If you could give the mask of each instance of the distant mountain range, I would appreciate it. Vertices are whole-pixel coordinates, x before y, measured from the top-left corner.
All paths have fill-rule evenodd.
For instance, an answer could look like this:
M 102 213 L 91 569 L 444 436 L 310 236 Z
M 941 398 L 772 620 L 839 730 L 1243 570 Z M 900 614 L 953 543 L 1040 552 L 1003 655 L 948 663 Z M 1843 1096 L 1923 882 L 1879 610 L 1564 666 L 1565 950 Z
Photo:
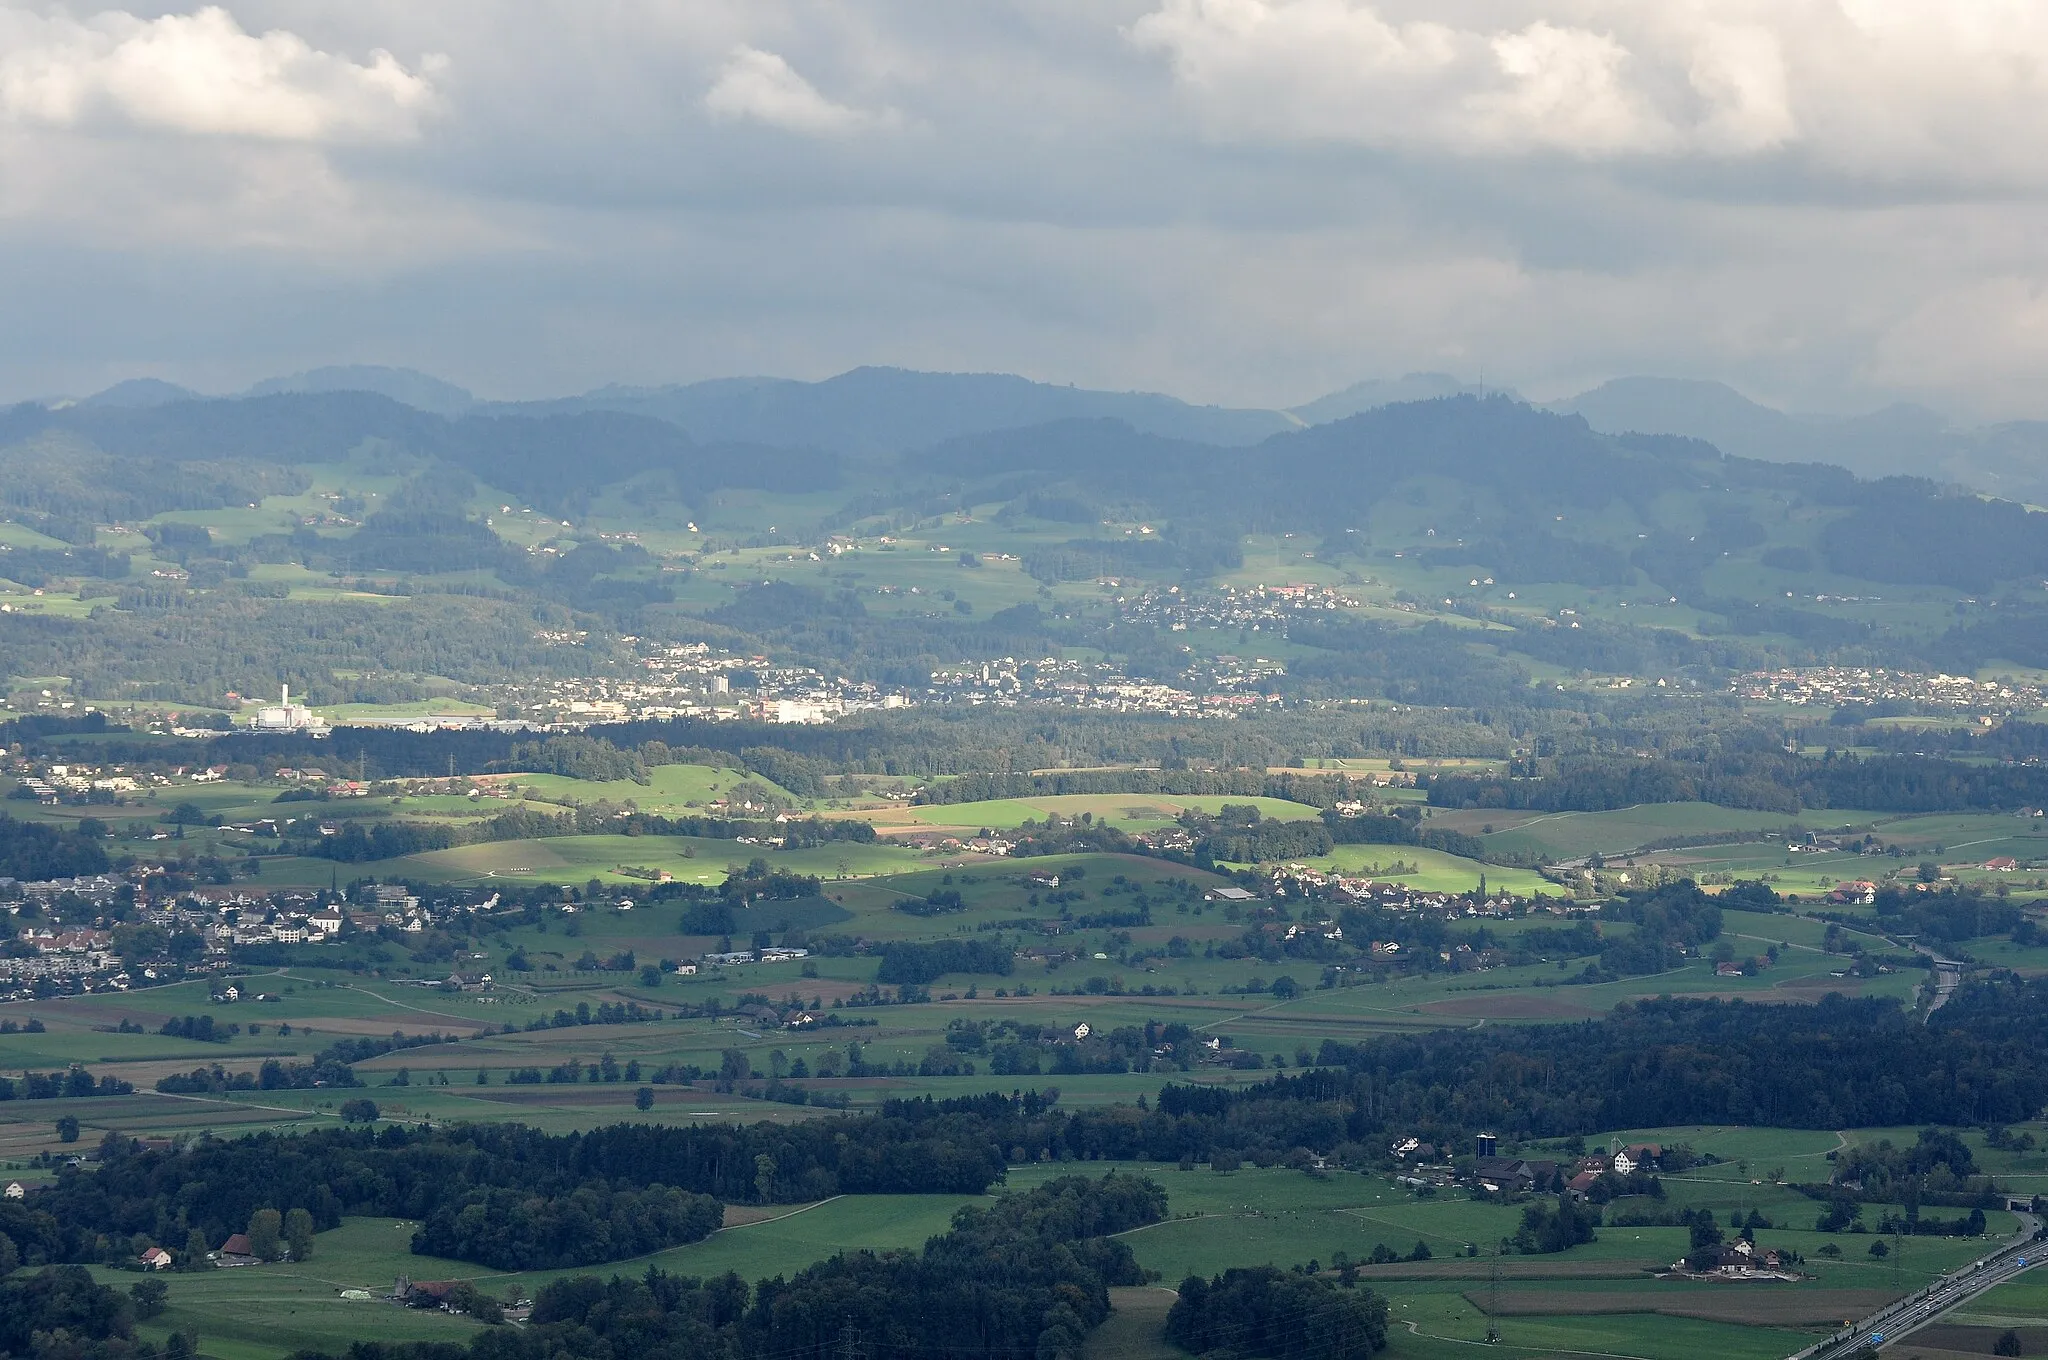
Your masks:
M 1822 462 L 1844 467 L 1865 477 L 1922 476 L 2024 501 L 2048 501 L 2048 422 L 2023 421 L 1972 429 L 1954 428 L 1942 414 L 1917 405 L 1898 404 L 1854 417 L 1793 415 L 1755 402 L 1723 383 L 1697 380 L 1633 377 L 1614 380 L 1574 397 L 1549 404 L 1549 410 L 1582 416 L 1598 432 L 1678 435 L 1701 439 L 1732 455 L 1781 462 Z
M 1012 375 L 933 373 L 865 366 L 819 382 L 750 376 L 653 387 L 606 386 L 578 396 L 524 402 L 489 402 L 431 375 L 404 368 L 356 365 L 322 368 L 256 383 L 237 398 L 366 391 L 435 415 L 547 417 L 606 412 L 647 417 L 679 427 L 697 442 L 814 449 L 858 457 L 889 456 L 955 439 L 1073 420 L 1115 419 L 1144 434 L 1217 446 L 1250 447 L 1277 433 L 1329 423 L 1390 405 L 1462 395 L 1515 395 L 1441 373 L 1411 373 L 1396 379 L 1368 380 L 1288 410 L 1200 406 L 1157 393 L 1101 391 L 1037 382 Z M 1722 382 L 1627 376 L 1545 407 L 1581 417 L 1597 432 L 1677 435 L 1705 441 L 1732 455 L 1771 461 L 1830 463 L 1867 477 L 1918 475 L 2028 502 L 2048 502 L 2048 422 L 2016 422 L 1972 429 L 1957 428 L 1938 412 L 1906 403 L 1851 417 L 1792 414 L 1755 402 Z M 83 400 L 80 406 L 138 410 L 207 398 L 170 382 L 130 379 Z
M 746 376 L 656 387 L 606 386 L 578 396 L 521 402 L 483 402 L 459 386 L 413 369 L 365 365 L 326 367 L 260 382 L 229 399 L 356 391 L 380 395 L 415 409 L 452 418 L 467 415 L 537 417 L 605 412 L 645 416 L 679 426 L 697 441 L 808 448 L 856 456 L 887 456 L 968 436 L 1074 420 L 1110 419 L 1147 434 L 1226 447 L 1247 447 L 1277 433 L 1322 424 L 1392 404 L 1495 391 L 1435 372 L 1362 382 L 1289 411 L 1196 405 L 1162 394 L 1091 390 L 1032 381 L 1015 375 L 926 373 L 887 367 L 861 367 L 819 382 Z M 189 401 L 219 400 L 160 379 L 130 379 L 77 402 L 82 407 L 140 410 Z

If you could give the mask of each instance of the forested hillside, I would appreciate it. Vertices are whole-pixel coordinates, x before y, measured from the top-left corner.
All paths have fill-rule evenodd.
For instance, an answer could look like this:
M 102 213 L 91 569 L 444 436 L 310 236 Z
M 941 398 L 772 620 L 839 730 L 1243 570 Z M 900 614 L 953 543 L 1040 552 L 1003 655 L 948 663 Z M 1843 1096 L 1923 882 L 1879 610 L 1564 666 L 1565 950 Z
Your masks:
M 1301 700 L 1374 695 L 1421 704 L 1556 704 L 1543 667 L 1677 676 L 1709 687 L 1730 669 L 1825 657 L 1916 665 L 2036 655 L 2048 630 L 2019 598 L 2000 611 L 1994 642 L 1980 602 L 1932 627 L 1928 613 L 1842 606 L 1843 587 L 1985 593 L 2048 573 L 2048 533 L 2039 514 L 1906 478 L 1864 483 L 1838 469 L 1733 458 L 1695 440 L 1596 433 L 1580 421 L 1491 396 L 1396 404 L 1241 447 L 1140 430 L 1105 416 L 923 438 L 906 424 L 895 446 L 863 455 L 716 441 L 656 400 L 444 417 L 365 392 L 285 392 L 246 399 L 14 409 L 0 419 L 0 514 L 35 532 L 34 541 L 0 543 L 0 577 L 97 601 L 87 613 L 28 608 L 0 617 L 13 673 L 68 675 L 86 696 L 200 701 L 287 672 L 306 694 L 401 698 L 426 675 L 478 686 L 494 673 L 617 665 L 605 650 L 617 635 L 715 641 L 893 686 L 921 685 L 937 667 L 1095 648 L 1162 679 L 1188 667 L 1173 638 L 1104 600 L 1093 581 L 1197 591 L 1272 572 L 1318 574 L 1406 613 L 1309 614 L 1283 622 L 1293 653 L 1276 688 Z M 813 551 L 873 535 L 943 530 L 949 516 L 1019 565 L 1032 586 L 975 609 L 973 573 L 960 573 L 954 610 L 903 609 Z M 323 494 L 330 509 L 257 530 L 230 512 L 309 499 L 336 476 L 389 490 Z M 561 517 L 546 552 L 506 533 L 500 509 Z M 591 634 L 573 655 L 533 640 L 537 616 Z M 315 599 L 291 582 L 301 570 L 351 585 L 344 598 Z M 1560 612 L 1522 597 L 1608 595 L 1609 608 Z M 698 579 L 752 551 L 770 569 L 756 578 Z M 688 519 L 699 532 L 649 550 L 647 532 Z M 377 663 L 340 683 L 349 653 Z

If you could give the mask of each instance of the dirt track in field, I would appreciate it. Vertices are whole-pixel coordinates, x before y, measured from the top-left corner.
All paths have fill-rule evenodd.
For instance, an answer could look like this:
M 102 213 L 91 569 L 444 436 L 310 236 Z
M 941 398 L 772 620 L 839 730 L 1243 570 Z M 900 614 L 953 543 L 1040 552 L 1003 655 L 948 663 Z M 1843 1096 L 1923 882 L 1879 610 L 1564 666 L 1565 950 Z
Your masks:
M 1623 1291 L 1502 1291 L 1497 1312 L 1502 1316 L 1581 1316 L 1642 1313 L 1745 1325 L 1785 1327 L 1834 1325 L 1869 1314 L 1895 1296 L 1887 1290 L 1830 1289 L 1733 1283 L 1723 1286 L 1667 1292 L 1653 1288 Z M 1489 1290 L 1470 1290 L 1464 1296 L 1478 1311 L 1487 1312 L 1490 1304 Z

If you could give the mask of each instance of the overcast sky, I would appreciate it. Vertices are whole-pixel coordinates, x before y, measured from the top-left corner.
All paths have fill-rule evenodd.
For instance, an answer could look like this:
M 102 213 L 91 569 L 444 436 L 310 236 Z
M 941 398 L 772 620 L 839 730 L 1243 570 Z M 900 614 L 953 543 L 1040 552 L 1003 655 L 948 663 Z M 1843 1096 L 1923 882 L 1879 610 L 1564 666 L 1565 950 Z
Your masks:
M 217 390 L 324 363 L 414 365 L 498 397 L 749 373 L 821 377 L 861 363 L 988 371 L 1251 406 L 1294 404 L 1358 379 L 1435 368 L 1552 397 L 1632 372 L 1718 378 L 1795 409 L 1851 409 L 1916 398 L 1968 419 L 2047 414 L 2048 5 L 2039 0 L 478 0 L 237 0 L 225 6 L 116 8 L 0 2 L 0 396 L 82 392 L 141 373 Z

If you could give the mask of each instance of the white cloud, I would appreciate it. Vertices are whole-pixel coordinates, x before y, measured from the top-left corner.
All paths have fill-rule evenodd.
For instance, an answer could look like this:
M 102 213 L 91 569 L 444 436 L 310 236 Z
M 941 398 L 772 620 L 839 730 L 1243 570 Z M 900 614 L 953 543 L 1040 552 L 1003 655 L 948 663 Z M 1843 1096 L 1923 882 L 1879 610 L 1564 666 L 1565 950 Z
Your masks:
M 1488 153 L 1549 149 L 1590 154 L 1646 150 L 1669 143 L 1674 132 L 1627 80 L 1630 54 L 1612 35 L 1537 19 L 1518 28 L 1459 29 L 1431 19 L 1389 20 L 1373 5 L 1347 0 L 1165 0 L 1130 27 L 1128 36 L 1139 48 L 1164 54 L 1215 130 L 1227 136 L 1278 136 L 1390 146 L 1421 145 Z
M 815 136 L 835 136 L 895 125 L 900 117 L 892 110 L 872 112 L 837 103 L 827 98 L 778 54 L 743 45 L 734 50 L 703 99 L 704 107 L 721 120 L 755 121 L 788 131 Z
M 108 121 L 179 134 L 318 143 L 400 140 L 413 136 L 436 98 L 433 79 L 444 63 L 431 57 L 410 71 L 385 50 L 372 51 L 367 64 L 315 48 L 291 31 L 246 32 L 225 8 L 209 6 L 190 14 L 144 19 L 116 10 L 78 21 L 62 14 L 45 19 L 19 9 L 0 9 L 0 115 L 24 123 L 76 129 Z
M 2048 94 L 2048 6 L 2026 0 L 1631 0 L 1477 0 L 1453 7 L 1427 0 L 1158 0 L 1126 33 L 1133 45 L 1164 57 L 1209 135 L 1237 140 L 1323 140 L 1399 150 L 1494 155 L 1550 150 L 1590 158 L 1661 156 L 1745 157 L 1790 150 L 1821 171 L 1879 179 L 2042 181 L 2048 131 L 2038 112 Z
M 507 395 L 742 371 L 820 375 L 866 361 L 998 370 L 1229 401 L 1294 401 L 1363 376 L 1436 366 L 1552 394 L 1632 371 L 1719 377 L 1800 407 L 1871 405 L 1905 394 L 1954 410 L 2046 415 L 2048 247 L 2048 1 L 2011 0 L 1017 0 L 980 6 L 899 0 L 349 0 L 0 0 L 0 241 L 14 326 L 0 334 L 0 369 L 15 392 L 69 390 L 172 362 L 220 384 L 341 359 L 413 362 Z
M 1498 76 L 1464 99 L 1461 122 L 1485 145 L 1504 148 L 1525 145 L 1553 147 L 1588 154 L 1653 150 L 1668 144 L 1676 135 L 1626 78 L 1631 54 L 1610 35 L 1538 21 L 1517 32 L 1497 34 L 1488 41 Z

